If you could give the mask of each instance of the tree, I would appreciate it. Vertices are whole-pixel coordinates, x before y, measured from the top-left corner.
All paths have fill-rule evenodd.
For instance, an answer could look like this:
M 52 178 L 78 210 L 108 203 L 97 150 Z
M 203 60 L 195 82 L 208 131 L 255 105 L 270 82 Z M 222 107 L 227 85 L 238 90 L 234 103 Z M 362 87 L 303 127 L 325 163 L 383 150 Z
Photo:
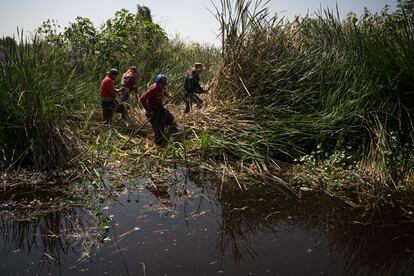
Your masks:
M 49 20 L 44 21 L 41 26 L 36 29 L 36 34 L 44 39 L 45 39 L 45 41 L 51 45 L 56 46 L 62 46 L 63 44 L 63 37 L 62 33 L 58 31 L 58 30 L 61 26 L 56 23 L 58 22 L 52 19 L 47 19 Z
M 64 41 L 70 49 L 75 56 L 82 58 L 91 53 L 93 54 L 95 50 L 95 45 L 98 41 L 97 36 L 97 32 L 91 20 L 87 18 L 78 16 L 73 24 L 72 22 L 69 27 L 65 27 L 63 35 Z
M 152 22 L 152 17 L 150 9 L 146 6 L 142 5 L 137 5 L 137 16 L 150 22 Z
M 164 30 L 157 24 L 152 21 L 151 13 L 149 8 L 144 6 L 137 6 L 137 11 L 135 15 L 126 9 L 122 9 L 116 12 L 114 17 L 106 21 L 99 37 L 99 50 L 101 54 L 101 59 L 112 66 L 116 66 L 122 60 L 128 60 L 128 57 L 132 56 L 136 53 L 141 52 L 148 46 L 152 48 L 157 47 L 161 43 L 168 39 Z

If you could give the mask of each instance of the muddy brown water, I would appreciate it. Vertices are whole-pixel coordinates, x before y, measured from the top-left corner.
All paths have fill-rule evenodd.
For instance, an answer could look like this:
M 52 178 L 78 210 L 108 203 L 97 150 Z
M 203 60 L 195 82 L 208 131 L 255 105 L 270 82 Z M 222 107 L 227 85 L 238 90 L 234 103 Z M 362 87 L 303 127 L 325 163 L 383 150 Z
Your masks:
M 126 190 L 121 192 L 89 193 L 89 199 L 81 200 L 65 195 L 64 199 L 73 203 L 66 206 L 59 203 L 48 205 L 56 207 L 41 209 L 41 200 L 54 201 L 55 193 L 40 197 L 23 210 L 26 216 L 14 211 L 24 196 L 3 198 L 1 203 L 0 230 L 0 275 L 261 275 L 414 275 L 414 224 L 408 221 L 392 220 L 393 212 L 383 213 L 381 218 L 364 218 L 364 224 L 357 217 L 356 211 L 329 197 L 315 193 L 306 193 L 299 199 L 281 187 L 267 183 L 250 187 L 248 192 L 243 193 L 223 187 L 187 168 L 178 168 L 175 183 L 168 183 L 165 189 L 150 187 L 146 179 L 133 180 L 125 183 Z

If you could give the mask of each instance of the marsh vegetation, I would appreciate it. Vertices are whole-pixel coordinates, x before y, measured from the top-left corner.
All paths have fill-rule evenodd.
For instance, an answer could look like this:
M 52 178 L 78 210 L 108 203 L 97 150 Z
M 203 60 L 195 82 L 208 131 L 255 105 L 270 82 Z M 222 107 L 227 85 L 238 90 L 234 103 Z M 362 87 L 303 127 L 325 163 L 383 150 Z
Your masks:
M 414 9 L 412 1 L 398 1 L 397 11 L 386 7 L 379 13 L 372 14 L 367 9 L 360 18 L 353 13 L 342 19 L 335 11 L 321 10 L 314 16 L 299 17 L 291 21 L 270 14 L 264 1 L 235 1 L 221 0 L 213 10 L 220 25 L 221 47 L 186 43 L 177 38 L 169 38 L 161 26 L 153 22 L 150 9 L 140 5 L 135 12 L 122 9 L 98 28 L 87 18 L 79 17 L 63 30 L 52 20 L 45 21 L 33 37 L 24 37 L 22 31 L 14 38 L 0 39 L 0 126 L 1 206 L 0 229 L 5 236 L 3 245 L 16 243 L 23 249 L 42 244 L 46 253 L 45 261 L 55 260 L 75 242 L 81 246 L 75 250 L 88 257 L 95 247 L 112 241 L 107 231 L 112 219 L 101 206 L 107 201 L 129 193 L 138 187 L 143 194 L 152 194 L 168 213 L 185 200 L 192 202 L 193 190 L 185 187 L 190 176 L 177 176 L 177 167 L 190 174 L 195 166 L 199 169 L 190 182 L 210 195 L 197 195 L 197 200 L 205 198 L 221 221 L 217 248 L 223 255 L 230 254 L 239 265 L 245 256 L 255 257 L 257 248 L 251 245 L 256 235 L 272 232 L 277 225 L 300 225 L 300 231 L 323 232 L 349 265 L 348 270 L 363 267 L 358 272 L 369 274 L 374 266 L 387 272 L 386 264 L 394 271 L 412 271 L 412 241 L 400 226 L 401 221 L 411 229 L 414 217 L 414 32 Z M 115 67 L 124 72 L 131 64 L 138 68 L 138 94 L 144 92 L 160 71 L 168 77 L 170 91 L 176 96 L 180 95 L 185 75 L 193 62 L 202 62 L 207 69 L 201 78 L 210 93 L 204 96 L 205 107 L 183 115 L 184 105 L 179 97 L 167 104 L 180 127 L 163 149 L 154 145 L 150 126 L 146 126 L 130 139 L 131 135 L 147 120 L 134 94 L 128 127 L 116 118 L 110 126 L 102 124 L 98 93 L 100 82 L 108 68 Z M 383 230 L 387 239 L 406 237 L 408 247 L 398 242 L 393 255 L 383 254 L 374 262 L 363 248 L 373 246 Z M 24 245 L 24 238 L 37 232 L 44 240 L 33 240 Z M 121 148 L 128 141 L 128 149 Z

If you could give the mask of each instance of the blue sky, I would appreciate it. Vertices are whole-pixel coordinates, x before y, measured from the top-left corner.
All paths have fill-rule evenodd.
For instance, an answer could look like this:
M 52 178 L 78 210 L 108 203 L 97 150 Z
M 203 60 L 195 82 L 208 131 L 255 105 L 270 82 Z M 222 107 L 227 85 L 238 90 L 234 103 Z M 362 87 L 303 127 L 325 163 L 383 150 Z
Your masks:
M 48 19 L 55 19 L 61 26 L 66 26 L 78 16 L 90 18 L 95 25 L 99 26 L 107 19 L 113 16 L 116 11 L 125 8 L 135 12 L 137 4 L 148 6 L 151 10 L 155 21 L 165 29 L 169 35 L 179 34 L 184 40 L 218 45 L 219 41 L 215 35 L 218 31 L 218 23 L 208 9 L 213 10 L 212 0 L 129 0 L 73 0 L 69 1 L 55 0 L 18 0 L 12 1 L 0 0 L 0 36 L 14 35 L 17 27 L 24 30 L 26 34 L 30 33 L 44 21 Z M 334 10 L 337 2 L 342 18 L 351 10 L 361 15 L 365 6 L 372 11 L 380 11 L 386 4 L 395 7 L 397 0 L 279 0 L 270 0 L 268 5 L 272 14 L 276 12 L 280 15 L 292 18 L 296 15 L 312 14 L 321 7 L 329 7 Z

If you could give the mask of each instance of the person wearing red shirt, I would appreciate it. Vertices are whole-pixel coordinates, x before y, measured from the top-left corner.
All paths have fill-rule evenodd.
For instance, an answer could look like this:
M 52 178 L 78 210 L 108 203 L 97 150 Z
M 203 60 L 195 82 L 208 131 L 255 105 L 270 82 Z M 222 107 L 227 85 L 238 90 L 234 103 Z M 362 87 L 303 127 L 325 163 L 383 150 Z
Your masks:
M 156 82 L 150 86 L 148 90 L 140 96 L 140 101 L 142 105 L 146 111 L 146 115 L 149 119 L 154 132 L 154 137 L 156 145 L 165 145 L 166 139 L 164 132 L 165 126 L 170 126 L 172 131 L 175 132 L 177 128 L 173 115 L 165 108 L 163 104 L 165 97 L 170 96 L 169 92 L 166 90 L 167 78 L 161 74 L 156 77 Z
M 101 98 L 101 105 L 103 114 L 103 118 L 104 124 L 108 124 L 112 122 L 113 114 L 116 112 L 122 114 L 122 118 L 126 120 L 126 115 L 125 108 L 123 104 L 119 104 L 116 98 L 121 89 L 115 89 L 114 82 L 116 78 L 119 73 L 117 69 L 112 68 L 107 72 L 107 76 L 102 80 L 100 88 L 99 94 Z
M 122 75 L 121 86 L 121 87 L 126 88 L 124 93 L 121 93 L 121 97 L 123 102 L 128 102 L 131 92 L 137 90 L 137 80 L 138 72 L 136 67 L 134 66 L 130 66 L 127 72 L 126 72 Z

